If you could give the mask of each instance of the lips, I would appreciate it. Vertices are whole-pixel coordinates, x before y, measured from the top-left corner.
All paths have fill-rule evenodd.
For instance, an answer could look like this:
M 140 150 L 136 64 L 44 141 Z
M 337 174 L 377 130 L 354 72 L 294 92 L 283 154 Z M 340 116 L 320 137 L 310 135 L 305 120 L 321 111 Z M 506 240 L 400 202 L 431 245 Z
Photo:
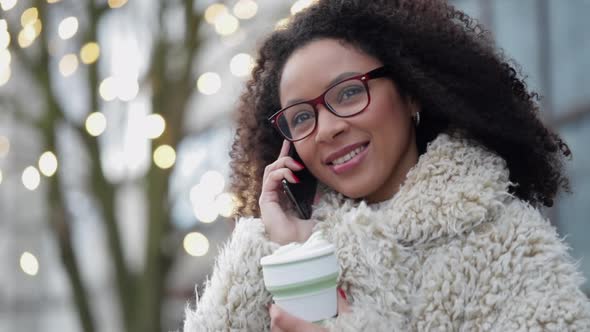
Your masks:
M 367 142 L 361 142 L 349 145 L 346 146 L 330 154 L 324 159 L 324 163 L 332 166 L 334 162 L 339 162 L 341 163 L 347 161 L 342 159 L 344 156 L 344 159 L 351 159 L 348 157 L 355 157 L 348 154 L 354 154 L 354 151 L 359 152 L 357 148 L 364 148 L 370 142 L 366 141 Z
M 367 146 L 362 146 L 355 149 L 342 157 L 336 159 L 332 161 L 332 165 L 336 165 L 335 166 L 343 164 L 352 159 L 363 151 L 366 147 Z
M 349 172 L 359 168 L 364 162 L 369 152 L 370 143 L 358 147 L 347 154 L 341 157 L 334 159 L 331 163 L 327 164 L 329 168 L 335 175 L 339 175 L 350 174 Z

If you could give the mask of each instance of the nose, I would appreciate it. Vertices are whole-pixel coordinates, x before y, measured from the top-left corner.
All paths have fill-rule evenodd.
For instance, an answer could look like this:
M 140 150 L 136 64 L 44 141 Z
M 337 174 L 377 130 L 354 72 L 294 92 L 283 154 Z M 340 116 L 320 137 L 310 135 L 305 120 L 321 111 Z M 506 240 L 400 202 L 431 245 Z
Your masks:
M 316 143 L 325 142 L 329 142 L 339 135 L 347 130 L 349 126 L 347 119 L 339 117 L 330 112 L 325 106 L 320 104 L 321 105 L 317 105 L 318 109 L 317 121 L 316 126 L 316 132 L 315 139 Z

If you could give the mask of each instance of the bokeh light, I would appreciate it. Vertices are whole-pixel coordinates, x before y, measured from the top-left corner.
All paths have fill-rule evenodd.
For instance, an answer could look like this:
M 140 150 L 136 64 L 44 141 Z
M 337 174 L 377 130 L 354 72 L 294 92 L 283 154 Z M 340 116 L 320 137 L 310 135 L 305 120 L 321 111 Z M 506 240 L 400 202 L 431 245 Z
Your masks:
M 255 16 L 258 10 L 258 4 L 253 0 L 238 0 L 235 4 L 233 8 L 233 13 L 237 18 L 246 20 L 251 18 Z
M 29 166 L 23 171 L 22 176 L 22 181 L 24 186 L 31 191 L 36 190 L 40 183 L 40 175 L 37 169 L 33 166 Z
M 46 151 L 40 156 L 38 164 L 40 170 L 42 174 L 48 177 L 49 177 L 53 176 L 56 172 L 58 167 L 58 162 L 57 158 L 54 153 L 50 151 Z
M 6 49 L 4 49 L 0 48 L 0 86 L 2 86 L 8 82 L 10 78 L 11 74 L 11 68 L 10 66 L 12 59 L 11 53 Z M 0 151 L 0 157 L 1 155 L 1 149 Z
M 190 189 L 189 196 L 190 200 L 193 205 L 201 201 L 213 201 L 213 195 L 206 191 L 204 187 L 200 184 L 197 184 Z
M 205 11 L 205 20 L 210 24 L 215 24 L 217 18 L 223 14 L 227 14 L 228 10 L 226 6 L 222 4 L 216 3 L 214 3 L 207 7 Z
M 9 46 L 11 38 L 9 33 L 7 29 L 7 24 L 6 20 L 2 19 L 0 19 L 0 49 L 5 49 Z
M 107 126 L 107 122 L 106 117 L 101 112 L 95 112 L 90 114 L 87 118 L 85 122 L 85 127 L 88 133 L 93 136 L 98 136 L 102 134 L 105 130 Z
M 127 102 L 132 100 L 136 98 L 139 92 L 139 85 L 136 78 L 127 77 L 129 78 L 115 78 L 115 84 L 118 98 L 123 101 Z
M 213 197 L 217 195 L 223 191 L 225 184 L 225 180 L 222 174 L 217 171 L 212 170 L 206 172 L 201 176 L 199 184 Z
M 10 65 L 10 64 L 12 60 L 12 56 L 9 50 L 0 48 L 0 67 Z
M 154 162 L 160 169 L 167 169 L 173 166 L 175 162 L 176 158 L 176 152 L 171 146 L 167 145 L 161 145 L 154 150 L 153 157 Z
M 108 6 L 111 8 L 116 9 L 114 8 L 119 8 L 125 5 L 128 1 L 129 0 L 108 0 Z
M 119 77 L 111 76 L 106 78 L 100 83 L 99 88 L 99 93 L 102 98 L 106 101 L 111 101 L 118 97 L 121 100 L 126 102 L 131 101 L 136 98 L 139 92 L 139 83 L 135 77 Z
M 220 76 L 216 73 L 212 72 L 206 72 L 199 77 L 197 81 L 197 87 L 199 91 L 203 94 L 208 95 L 212 95 L 216 93 L 220 90 L 221 86 L 221 80 Z
M 37 275 L 39 268 L 39 263 L 37 259 L 34 255 L 29 252 L 25 252 L 21 255 L 20 260 L 20 266 L 23 272 L 31 276 L 33 276 Z
M 71 75 L 77 70 L 79 63 L 76 54 L 67 54 L 62 57 L 62 58 L 59 63 L 59 70 L 61 74 L 65 77 L 67 77 Z
M 290 21 L 290 19 L 288 18 L 284 18 L 277 21 L 277 23 L 275 25 L 275 29 L 278 30 L 285 29 L 289 23 Z
M 199 220 L 204 223 L 212 223 L 216 220 L 218 216 L 218 212 L 216 208 L 214 200 L 208 200 L 206 201 L 200 201 L 193 204 L 193 210 L 195 217 Z
M 236 32 L 239 27 L 239 22 L 237 18 L 232 15 L 228 13 L 224 13 L 216 18 L 215 23 L 215 29 L 217 33 L 223 36 L 227 36 L 232 34 Z
M 218 213 L 224 217 L 228 218 L 228 217 L 232 216 L 235 210 L 235 199 L 233 195 L 229 193 L 220 193 L 215 199 L 215 206 Z
M 10 140 L 5 136 L 0 136 L 0 158 L 6 156 L 10 150 Z
M 65 40 L 70 38 L 74 36 L 78 30 L 78 19 L 75 17 L 71 16 L 64 19 L 59 23 L 58 30 L 58 34 L 61 39 Z
M 24 38 L 33 42 L 36 37 L 36 33 L 34 28 L 33 25 L 29 25 L 25 27 L 24 27 L 22 31 L 23 37 Z
M 115 78 L 111 76 L 109 76 L 102 81 L 99 86 L 99 93 L 102 98 L 106 101 L 110 101 L 114 100 L 117 96 L 117 89 L 116 85 Z
M 20 21 L 23 28 L 33 24 L 38 18 L 38 9 L 34 7 L 30 7 L 22 12 Z
M 211 223 L 215 221 L 218 216 L 218 212 L 215 205 L 214 194 L 209 188 L 201 183 L 200 183 L 191 188 L 190 193 L 190 200 L 192 204 L 194 214 L 197 219 L 204 223 Z
M 10 80 L 11 74 L 11 68 L 8 66 L 4 66 L 6 67 L 0 67 L 0 87 L 4 85 Z
M 80 51 L 80 55 L 81 61 L 85 64 L 91 64 L 95 62 L 97 62 L 96 61 L 100 55 L 100 49 L 99 45 L 95 42 L 88 42 L 82 47 Z
M 299 0 L 292 4 L 290 11 L 292 15 L 294 15 L 299 12 L 310 6 L 316 2 L 318 0 Z
M 47 0 L 47 2 L 51 4 L 52 3 L 56 3 L 62 1 L 60 0 Z
M 26 28 L 22 30 L 21 30 L 18 35 L 18 43 L 21 48 L 26 48 L 30 46 L 33 42 L 35 38 L 29 38 L 32 36 L 30 32 L 34 32 L 35 31 L 31 28 L 28 29 Z
M 11 10 L 16 5 L 17 1 L 18 0 L 0 0 L 0 8 L 1 6 L 2 10 L 7 11 Z
M 151 114 L 146 116 L 145 123 L 145 130 L 147 137 L 151 139 L 155 139 L 161 136 L 165 130 L 166 124 L 165 119 L 159 114 Z
M 34 32 L 34 38 L 36 38 L 41 33 L 42 29 L 42 25 L 41 20 L 37 20 L 32 24 L 33 25 L 28 27 L 32 27 L 32 28 Z
M 207 238 L 203 234 L 196 232 L 192 232 L 187 234 L 184 238 L 183 242 L 183 246 L 185 250 L 189 255 L 194 256 L 202 256 L 206 255 L 209 249 L 209 242 Z
M 244 77 L 250 75 L 254 66 L 254 61 L 252 57 L 248 54 L 244 53 L 241 53 L 236 55 L 231 59 L 230 64 L 230 70 L 233 75 L 239 77 Z

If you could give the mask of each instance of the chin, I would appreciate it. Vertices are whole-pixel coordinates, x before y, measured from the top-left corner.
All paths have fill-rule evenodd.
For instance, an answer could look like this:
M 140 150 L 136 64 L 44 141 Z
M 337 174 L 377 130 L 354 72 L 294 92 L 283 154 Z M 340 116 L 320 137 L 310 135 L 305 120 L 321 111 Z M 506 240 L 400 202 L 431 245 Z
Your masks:
M 356 190 L 352 188 L 340 188 L 336 189 L 336 187 L 334 190 L 349 198 L 354 199 L 360 199 L 365 197 L 371 193 L 366 191 L 360 190 Z

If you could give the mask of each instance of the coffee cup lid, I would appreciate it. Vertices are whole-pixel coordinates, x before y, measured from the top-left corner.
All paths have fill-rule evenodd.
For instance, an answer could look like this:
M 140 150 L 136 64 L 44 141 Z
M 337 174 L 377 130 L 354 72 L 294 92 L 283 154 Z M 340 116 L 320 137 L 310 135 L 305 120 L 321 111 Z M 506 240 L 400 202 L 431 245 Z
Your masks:
M 295 249 L 280 255 L 276 255 L 274 254 L 262 257 L 260 262 L 262 266 L 280 265 L 309 260 L 328 255 L 334 253 L 334 245 L 326 243 L 326 245 L 318 247 L 311 248 L 305 251 L 300 251 Z

